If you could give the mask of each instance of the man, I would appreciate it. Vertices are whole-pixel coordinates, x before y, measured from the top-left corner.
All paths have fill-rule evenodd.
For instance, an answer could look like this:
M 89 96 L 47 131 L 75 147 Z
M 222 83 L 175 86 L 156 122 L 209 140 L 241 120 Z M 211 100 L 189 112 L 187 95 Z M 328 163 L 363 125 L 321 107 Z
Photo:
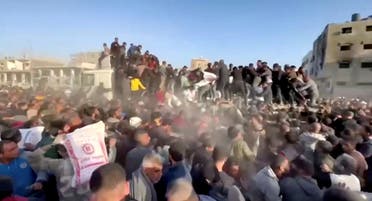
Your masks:
M 254 180 L 254 186 L 252 189 L 251 197 L 251 201 L 281 201 L 280 192 L 279 179 L 283 178 L 289 171 L 289 162 L 284 156 L 276 155 L 269 166 L 267 166 L 257 173 L 253 180 Z
M 332 173 L 330 169 L 327 165 L 323 165 L 322 169 L 324 173 L 318 178 L 318 184 L 320 188 L 326 187 L 327 188 L 332 187 L 343 186 L 348 189 L 354 191 L 359 191 L 361 190 L 361 186 L 360 181 L 356 175 L 355 176 L 356 168 L 356 161 L 350 155 L 346 154 L 343 154 L 337 158 L 335 162 L 334 169 L 334 173 Z
M 90 201 L 108 201 L 106 200 L 115 201 L 120 201 L 124 200 L 129 193 L 129 188 L 128 183 L 126 180 L 126 175 L 124 169 L 119 165 L 114 163 L 110 163 L 97 168 L 92 174 L 89 184 L 92 194 Z
M 153 112 L 151 115 L 151 119 L 152 123 L 149 133 L 156 145 L 162 146 L 168 144 L 169 140 L 169 136 L 167 135 L 165 130 L 162 126 L 162 116 L 160 112 Z
M 244 105 L 248 104 L 247 103 L 246 91 L 245 84 L 243 80 L 243 75 L 242 73 L 243 67 L 238 67 L 240 68 L 234 67 L 233 70 L 232 74 L 233 78 L 233 82 L 232 87 L 233 85 L 233 91 L 241 95 L 244 101 Z
M 0 176 L 0 200 L 3 201 L 28 201 L 28 199 L 24 197 L 16 196 L 18 195 L 13 195 L 13 191 L 14 191 L 13 187 L 13 183 L 11 178 L 6 176 Z
M 177 179 L 179 180 L 175 181 L 167 191 L 167 201 L 181 201 L 179 200 L 186 201 L 215 201 L 214 199 L 208 196 L 204 195 L 198 195 L 194 190 L 190 182 L 184 179 Z
M 280 65 L 276 63 L 273 66 L 272 76 L 273 82 L 272 86 L 272 90 L 274 98 L 274 102 L 276 103 L 283 104 L 282 94 L 281 93 L 281 86 L 280 88 L 281 81 L 283 74 L 283 72 Z
M 149 147 L 151 138 L 148 134 L 146 130 L 142 129 L 138 129 L 136 132 L 134 137 L 136 142 L 137 142 L 137 146 L 128 153 L 126 157 L 126 167 L 125 167 L 127 174 L 128 177 L 131 177 L 133 172 L 137 170 L 140 166 L 145 155 L 151 153 L 152 149 Z
M 192 179 L 190 174 L 190 170 L 186 167 L 185 161 L 186 149 L 183 142 L 181 141 L 176 141 L 171 144 L 169 150 L 168 149 L 169 155 L 169 159 L 170 165 L 169 169 L 165 172 L 161 180 L 156 186 L 156 191 L 158 194 L 158 200 L 161 201 L 165 200 L 165 195 L 167 191 L 167 190 L 171 185 L 174 182 L 178 179 L 185 179 L 189 181 L 191 183 Z
M 314 166 L 310 161 L 303 157 L 300 157 L 293 161 L 295 169 L 296 175 L 293 177 L 289 177 L 285 178 L 280 181 L 281 192 L 283 197 L 283 201 L 321 201 L 322 193 L 318 186 L 316 182 L 312 177 L 314 173 Z
M 146 155 L 143 159 L 141 168 L 140 168 L 132 174 L 132 179 L 130 182 L 130 196 L 139 201 L 157 201 L 157 195 L 154 186 L 154 184 L 160 181 L 162 175 L 163 163 L 162 159 L 160 155 L 153 153 L 151 153 Z
M 159 88 L 161 88 L 159 89 L 163 91 L 167 88 L 165 88 L 166 76 L 166 71 L 167 65 L 166 61 L 163 61 L 161 65 L 159 67 L 159 73 L 161 78 L 161 82 Z
M 102 66 L 102 60 L 106 57 L 110 55 L 110 50 L 105 42 L 104 44 L 103 42 L 103 47 L 104 49 L 102 53 L 101 51 L 101 54 L 98 60 L 98 68 L 100 68 L 101 70 Z
M 111 55 L 111 68 L 118 68 L 119 63 L 120 59 L 120 48 L 119 39 L 116 37 L 115 36 L 114 42 L 111 43 L 110 53 Z
M 309 76 L 305 76 L 304 78 L 305 86 L 304 86 L 299 89 L 299 93 L 300 92 L 306 91 L 307 95 L 307 96 L 310 100 L 310 106 L 315 106 L 316 104 L 316 102 L 319 97 L 319 92 L 318 87 L 314 80 L 312 80 Z
M 120 64 L 123 65 L 125 61 L 126 57 L 126 44 L 127 46 L 126 42 L 123 42 L 121 46 L 120 47 Z
M 216 175 L 214 169 L 214 164 L 212 160 L 212 154 L 214 147 L 214 146 L 210 138 L 205 138 L 207 139 L 199 139 L 201 140 L 203 145 L 194 152 L 192 168 L 190 174 L 191 172 L 192 180 L 192 184 L 198 194 L 208 194 L 211 189 L 211 186 L 215 180 Z
M 14 193 L 16 195 L 27 197 L 33 197 L 36 193 L 40 193 L 43 187 L 41 180 L 37 180 L 35 173 L 29 164 L 28 161 L 23 158 L 19 157 L 20 152 L 17 144 L 12 141 L 4 140 L 0 142 L 0 175 L 10 176 L 13 181 Z
M 218 73 L 217 88 L 221 93 L 223 99 L 227 99 L 229 98 L 228 96 L 229 92 L 228 89 L 229 81 L 229 77 L 230 73 L 228 68 L 227 67 L 224 62 L 225 61 L 221 59 L 219 62 L 218 67 Z
M 357 123 L 355 119 L 354 118 L 354 113 L 351 111 L 347 110 L 342 113 L 342 118 L 339 118 L 335 120 L 332 127 L 335 128 L 335 133 L 339 138 L 341 134 L 345 129 L 351 129 L 357 127 Z
M 169 150 L 169 157 L 171 166 L 165 174 L 164 177 L 166 182 L 166 186 L 176 180 L 176 179 L 183 178 L 187 179 L 191 181 L 191 176 L 188 169 L 185 164 L 186 147 L 185 147 L 183 142 L 179 141 L 178 141 L 171 144 Z
M 250 149 L 246 142 L 244 140 L 242 131 L 235 126 L 234 127 L 230 127 L 228 131 L 228 135 L 231 140 L 230 153 L 230 155 L 236 157 L 239 161 L 245 160 L 249 161 L 255 158 L 254 154 L 253 153 Z
M 315 150 L 316 145 L 318 141 L 325 141 L 326 139 L 324 135 L 322 134 L 320 134 L 321 128 L 321 124 L 316 122 L 310 125 L 309 131 L 304 133 L 300 135 L 300 143 L 304 146 L 305 150 L 304 156 L 305 155 L 309 160 L 313 161 L 313 153 Z
M 347 135 L 344 131 L 344 134 L 342 134 L 342 138 L 341 143 L 343 151 L 351 156 L 356 162 L 356 174 L 359 178 L 361 180 L 364 178 L 364 174 L 368 167 L 367 163 L 364 157 L 360 152 L 356 150 L 356 145 L 358 141 L 355 136 L 351 135 Z

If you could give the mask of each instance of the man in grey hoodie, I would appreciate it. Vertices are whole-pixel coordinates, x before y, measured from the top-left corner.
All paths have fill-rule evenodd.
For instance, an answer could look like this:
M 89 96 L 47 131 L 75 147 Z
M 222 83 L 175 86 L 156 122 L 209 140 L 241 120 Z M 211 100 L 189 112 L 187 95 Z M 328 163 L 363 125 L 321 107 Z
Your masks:
M 130 196 L 139 201 L 157 201 L 157 195 L 153 184 L 158 183 L 162 176 L 163 162 L 162 158 L 160 155 L 153 153 L 148 153 L 143 159 L 141 167 L 132 174 L 132 178 L 130 182 Z

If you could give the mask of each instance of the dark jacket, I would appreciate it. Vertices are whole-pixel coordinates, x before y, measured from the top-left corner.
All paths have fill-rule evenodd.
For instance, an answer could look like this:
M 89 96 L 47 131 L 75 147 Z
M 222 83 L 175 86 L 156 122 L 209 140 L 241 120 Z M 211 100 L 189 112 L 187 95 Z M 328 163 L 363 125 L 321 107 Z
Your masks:
M 297 177 L 293 177 L 295 178 L 290 177 L 282 179 L 279 183 L 280 185 L 282 197 L 282 201 L 320 201 L 322 198 L 322 193 L 318 186 L 317 185 L 316 181 L 310 178 L 308 178 L 299 176 Z

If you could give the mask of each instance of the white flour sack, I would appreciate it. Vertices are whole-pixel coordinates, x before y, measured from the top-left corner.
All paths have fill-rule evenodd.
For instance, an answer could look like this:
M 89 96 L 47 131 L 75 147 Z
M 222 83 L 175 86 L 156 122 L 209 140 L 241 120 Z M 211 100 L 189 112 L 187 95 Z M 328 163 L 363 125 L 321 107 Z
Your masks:
M 72 182 L 73 187 L 89 182 L 92 172 L 97 168 L 103 165 L 108 163 L 108 157 L 106 148 L 104 140 L 105 134 L 105 126 L 103 122 L 97 122 L 99 123 L 92 124 L 76 130 L 74 132 L 67 134 L 64 143 L 74 168 L 74 178 Z
M 25 148 L 25 144 L 29 144 L 33 146 L 36 146 L 38 142 L 42 139 L 42 133 L 44 129 L 44 127 L 40 126 L 36 127 L 35 127 L 27 129 L 19 129 L 20 132 L 22 137 L 20 142 L 18 144 L 19 148 L 23 149 Z

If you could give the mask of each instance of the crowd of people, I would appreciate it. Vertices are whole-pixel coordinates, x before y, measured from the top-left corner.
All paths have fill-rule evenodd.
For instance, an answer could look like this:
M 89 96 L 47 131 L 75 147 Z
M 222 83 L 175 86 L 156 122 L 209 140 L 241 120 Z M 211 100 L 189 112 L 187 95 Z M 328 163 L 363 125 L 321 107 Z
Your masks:
M 230 100 L 236 96 L 240 97 L 245 106 L 251 100 L 261 100 L 268 104 L 278 104 L 305 105 L 315 106 L 319 95 L 317 84 L 304 72 L 302 66 L 297 70 L 296 66 L 292 65 L 285 65 L 283 67 L 276 63 L 270 68 L 267 62 L 258 60 L 255 66 L 252 62 L 247 66 L 240 65 L 235 67 L 233 64 L 226 65 L 223 60 L 208 64 L 207 68 L 203 69 L 200 68 L 192 69 L 185 66 L 180 69 L 175 68 L 170 64 L 165 61 L 160 63 L 158 58 L 147 50 L 143 55 L 141 52 L 143 46 L 130 44 L 130 48 L 126 51 L 126 43 L 120 44 L 117 37 L 111 45 L 110 50 L 105 43 L 103 51 L 98 63 L 105 57 L 110 56 L 111 66 L 114 70 L 113 77 L 113 87 L 115 97 L 126 102 L 132 98 L 137 100 L 142 94 L 155 95 L 163 97 L 168 93 L 168 97 L 186 97 L 189 101 L 204 102 L 206 99 L 211 100 L 221 99 Z
M 270 69 L 267 63 L 260 61 L 247 67 L 226 66 L 223 60 L 209 65 L 207 69 L 174 69 L 164 61 L 159 65 L 158 59 L 149 53 L 141 54 L 141 47 L 132 45 L 128 52 L 116 40 L 106 52 L 114 69 L 114 99 L 105 100 L 97 94 L 96 98 L 88 99 L 80 92 L 66 94 L 62 91 L 50 89 L 25 89 L 3 86 L 0 91 L 0 201 L 21 201 L 25 200 L 48 201 L 107 201 L 272 201 L 297 201 L 301 200 L 322 201 L 346 200 L 350 201 L 371 200 L 372 184 L 372 140 L 372 107 L 362 100 L 332 99 L 319 100 L 316 84 L 300 69 L 285 65 L 283 72 L 277 63 Z M 77 129 L 86 127 L 99 122 L 105 122 L 105 147 L 108 154 L 108 163 L 93 170 L 89 182 L 74 185 L 76 167 L 62 139 Z M 42 128 L 39 136 L 20 132 L 31 128 Z M 242 104 L 233 101 L 236 96 Z

